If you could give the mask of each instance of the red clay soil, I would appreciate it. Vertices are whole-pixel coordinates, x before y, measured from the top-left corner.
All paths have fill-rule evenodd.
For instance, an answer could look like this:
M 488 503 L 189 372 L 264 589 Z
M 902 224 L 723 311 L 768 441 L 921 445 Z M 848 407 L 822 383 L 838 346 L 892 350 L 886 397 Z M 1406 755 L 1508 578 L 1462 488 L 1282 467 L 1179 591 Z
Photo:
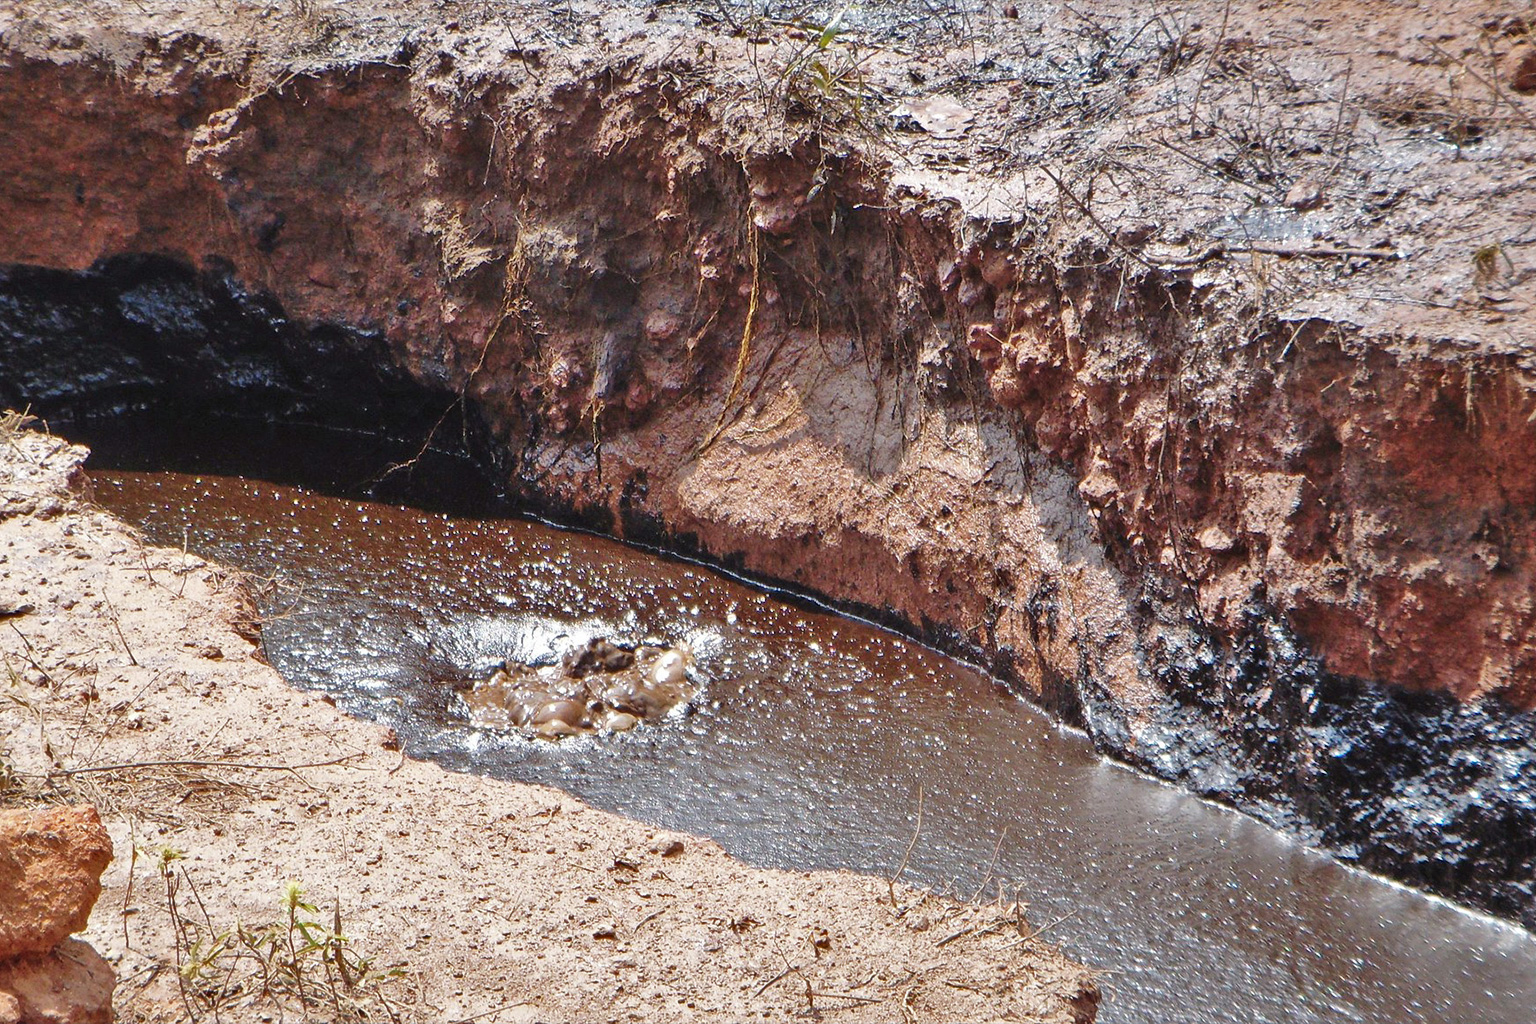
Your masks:
M 460 397 L 487 425 L 511 486 L 538 506 L 639 539 L 661 540 L 882 613 L 955 650 L 979 656 L 1124 758 L 1311 835 L 1382 870 L 1502 913 L 1536 921 L 1535 866 L 1518 838 L 1536 826 L 1536 800 L 1478 750 L 1515 748 L 1534 765 L 1536 502 L 1533 130 L 1529 9 L 1510 3 L 1192 3 L 1162 13 L 1134 4 L 981 4 L 915 18 L 904 4 L 850 19 L 838 34 L 804 22 L 744 17 L 735 5 L 144 3 L 10 3 L 0 10 L 0 122 L 13 126 L 0 160 L 0 262 L 79 271 L 120 254 L 158 254 L 271 298 L 294 324 L 352 329 L 420 383 Z M 1450 760 L 1466 751 L 1502 804 L 1478 805 Z

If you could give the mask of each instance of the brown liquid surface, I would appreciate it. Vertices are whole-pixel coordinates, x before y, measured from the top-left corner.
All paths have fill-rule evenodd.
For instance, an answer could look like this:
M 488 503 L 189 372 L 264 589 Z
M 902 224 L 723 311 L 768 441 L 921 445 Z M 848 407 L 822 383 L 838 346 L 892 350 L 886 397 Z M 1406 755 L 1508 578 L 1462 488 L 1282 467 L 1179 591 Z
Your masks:
M 1218 1022 L 1530 1022 L 1536 1005 L 1536 944 L 1529 935 L 1347 869 L 1266 827 L 1118 767 L 977 672 L 868 625 L 788 603 L 700 568 L 665 560 L 603 539 L 518 520 L 474 520 L 336 498 L 255 480 L 170 473 L 94 472 L 98 500 L 163 544 L 180 545 L 280 583 L 268 604 L 263 644 L 274 666 L 295 685 L 331 692 L 352 713 L 395 726 L 410 752 L 461 770 L 556 785 L 596 805 L 662 825 L 710 835 L 747 862 L 793 868 L 839 867 L 890 875 L 912 836 L 918 792 L 925 794 L 922 827 L 905 878 L 963 895 L 1019 887 L 1031 918 L 1072 954 L 1108 972 L 1101 1021 L 1135 1024 Z M 478 727 L 444 678 L 485 676 L 503 658 L 530 662 L 598 635 L 626 644 L 688 644 L 702 692 L 689 713 L 622 734 L 538 742 L 515 731 Z

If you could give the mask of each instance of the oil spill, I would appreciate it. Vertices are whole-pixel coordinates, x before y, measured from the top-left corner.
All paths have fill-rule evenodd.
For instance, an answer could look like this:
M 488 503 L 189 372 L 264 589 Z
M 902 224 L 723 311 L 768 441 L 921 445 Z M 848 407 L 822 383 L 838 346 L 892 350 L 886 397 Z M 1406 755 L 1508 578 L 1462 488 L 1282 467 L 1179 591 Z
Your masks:
M 747 862 L 796 869 L 838 867 L 889 875 L 913 835 L 918 791 L 925 795 L 922 827 L 905 878 L 962 895 L 1021 892 L 1032 920 L 1073 955 L 1108 972 L 1101 1020 L 1112 1022 L 1527 1022 L 1536 999 L 1536 943 L 1528 934 L 1353 871 L 1271 829 L 1114 765 L 979 673 L 866 624 L 786 603 L 703 569 L 655 557 L 606 540 L 515 519 L 470 518 L 324 495 L 285 484 L 199 473 L 93 471 L 98 500 L 161 543 L 182 545 L 278 583 L 267 599 L 264 647 L 274 666 L 296 685 L 331 692 L 350 712 L 396 727 L 410 752 L 461 770 L 556 785 L 602 808 L 713 837 Z M 703 695 L 688 713 L 635 732 L 540 743 L 511 730 L 477 727 L 443 678 L 483 676 L 507 658 L 529 663 L 600 637 L 631 645 L 687 644 Z

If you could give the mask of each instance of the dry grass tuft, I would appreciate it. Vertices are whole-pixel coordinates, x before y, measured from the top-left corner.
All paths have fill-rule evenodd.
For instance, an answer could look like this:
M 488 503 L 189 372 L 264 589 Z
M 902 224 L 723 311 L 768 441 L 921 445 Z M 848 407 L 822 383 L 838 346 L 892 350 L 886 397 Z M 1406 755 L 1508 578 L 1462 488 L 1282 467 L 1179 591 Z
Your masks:
M 19 411 L 7 409 L 0 413 L 0 441 L 11 442 L 22 431 L 30 428 L 39 422 L 37 418 L 29 414 L 30 406 L 27 410 Z

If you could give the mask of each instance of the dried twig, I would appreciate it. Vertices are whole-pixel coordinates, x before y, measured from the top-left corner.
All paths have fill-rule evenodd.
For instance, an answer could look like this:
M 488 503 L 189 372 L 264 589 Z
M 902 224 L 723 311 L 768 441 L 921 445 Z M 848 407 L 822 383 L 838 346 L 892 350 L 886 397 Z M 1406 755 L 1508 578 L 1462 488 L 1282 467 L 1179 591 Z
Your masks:
M 25 775 L 30 778 L 57 778 L 88 774 L 170 767 L 227 768 L 251 770 L 278 771 L 292 772 L 297 770 L 345 764 L 364 756 L 361 752 L 334 759 L 296 764 L 274 764 L 213 760 L 169 760 L 133 762 L 68 769 L 62 769 L 43 774 Z
M 1055 183 L 1060 191 L 1101 231 L 1113 246 L 1137 262 L 1153 270 L 1164 269 L 1141 255 L 1121 242 L 1115 235 L 1069 187 L 1048 167 L 1041 165 L 1040 169 Z
M 975 902 L 980 899 L 981 895 L 992 878 L 1000 853 L 1001 847 L 1008 834 L 1008 827 L 1005 825 L 998 837 L 990 863 L 986 873 L 970 902 Z M 998 886 L 1001 890 L 1001 880 Z
M 767 989 L 771 987 L 779 981 L 798 970 L 799 969 L 792 965 L 787 967 L 768 981 L 763 984 L 754 994 L 754 998 L 762 995 Z
M 452 1024 L 468 1024 L 506 1011 L 515 1008 L 529 1005 L 526 1001 L 521 1000 L 507 1003 L 493 1009 L 469 1016 L 458 1018 Z
M 1240 246 L 1220 246 L 1219 250 L 1231 253 L 1252 253 L 1272 255 L 1283 258 L 1353 258 L 1391 260 L 1405 259 L 1405 254 L 1398 250 L 1324 246 L 1317 246 L 1305 248 L 1293 248 L 1275 245 L 1247 244 Z
M 844 999 L 863 1004 L 873 1005 L 884 1002 L 889 997 L 876 998 L 819 990 L 815 990 L 814 995 L 818 997 Z
M 109 597 L 103 591 L 102 598 L 106 605 L 114 629 L 128 656 L 131 664 L 136 667 L 139 665 L 130 646 L 121 628 L 118 614 Z
M 936 948 L 941 948 L 963 937 L 988 934 L 1014 922 L 1010 920 L 1002 920 L 963 929 L 952 934 L 936 942 Z
M 1083 908 L 1079 907 L 1055 919 L 1012 942 L 1001 948 L 1012 948 L 1036 939 L 1048 930 L 1074 917 L 1081 912 Z
M 1222 20 L 1216 41 L 1210 51 L 1192 100 L 1189 123 L 1192 135 L 1196 132 L 1197 111 L 1203 90 L 1212 66 L 1224 43 L 1231 7 L 1231 0 L 1226 0 L 1223 12 Z
M 749 360 L 754 327 L 760 296 L 761 244 L 756 226 L 751 224 L 750 229 L 752 279 L 742 338 L 732 381 L 716 424 L 710 434 L 698 447 L 694 457 L 700 455 L 711 446 L 723 431 L 732 405 L 740 393 L 745 371 Z
M 924 789 L 920 783 L 918 790 L 918 799 L 916 821 L 913 835 L 904 853 L 896 872 L 889 881 L 889 891 L 892 907 L 896 908 L 897 902 L 894 886 L 906 869 L 910 856 L 918 841 L 922 824 L 924 797 Z
M 31 643 L 26 636 L 14 623 L 7 622 L 7 624 L 22 642 L 24 648 L 23 657 L 30 666 L 43 677 L 45 682 L 54 687 L 58 685 L 51 674 L 43 667 L 37 658 L 36 653 Z

